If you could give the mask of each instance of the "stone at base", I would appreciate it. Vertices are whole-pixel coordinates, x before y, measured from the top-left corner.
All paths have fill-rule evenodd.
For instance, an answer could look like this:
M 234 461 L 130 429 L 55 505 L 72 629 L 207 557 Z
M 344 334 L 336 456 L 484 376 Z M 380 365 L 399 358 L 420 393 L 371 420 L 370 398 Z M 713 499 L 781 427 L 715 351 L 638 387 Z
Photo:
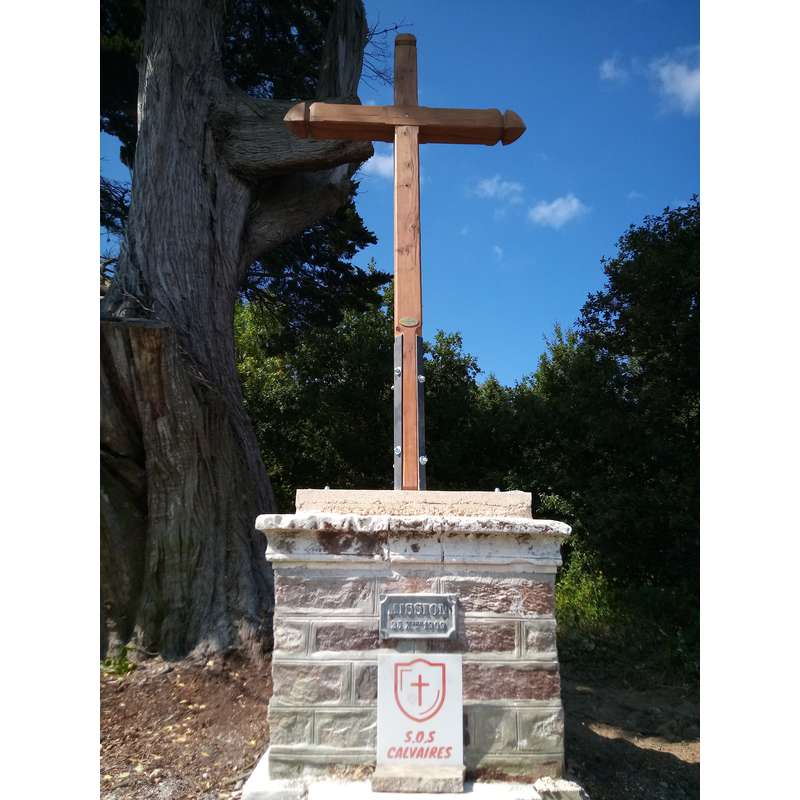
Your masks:
M 242 800 L 306 800 L 307 794 L 306 784 L 301 780 L 292 780 L 270 779 L 268 759 L 265 755 L 260 760 L 242 788 Z
M 556 779 L 549 777 L 544 777 L 537 780 L 533 785 L 543 800 L 589 800 L 587 794 L 578 784 L 568 780 L 562 779 Z
M 467 800 L 472 797 L 476 800 L 588 800 L 588 796 L 578 784 L 568 780 L 547 778 L 538 779 L 535 784 L 498 782 L 468 781 L 463 784 L 463 792 L 451 793 L 418 792 L 409 795 L 408 791 L 375 792 L 368 781 L 347 781 L 313 780 L 307 783 L 302 780 L 269 779 L 268 759 L 263 757 L 243 787 L 242 800 Z
M 309 785 L 308 800 L 413 800 L 466 800 L 471 797 L 475 800 L 541 800 L 540 796 L 530 784 L 469 782 L 464 783 L 464 794 L 417 793 L 413 794 L 392 792 L 387 794 L 374 792 L 367 781 L 341 783 L 325 781 Z
M 438 766 L 434 767 L 378 765 L 371 779 L 372 792 L 416 793 L 420 792 L 443 793 L 460 793 L 464 791 L 464 768 L 456 766 Z

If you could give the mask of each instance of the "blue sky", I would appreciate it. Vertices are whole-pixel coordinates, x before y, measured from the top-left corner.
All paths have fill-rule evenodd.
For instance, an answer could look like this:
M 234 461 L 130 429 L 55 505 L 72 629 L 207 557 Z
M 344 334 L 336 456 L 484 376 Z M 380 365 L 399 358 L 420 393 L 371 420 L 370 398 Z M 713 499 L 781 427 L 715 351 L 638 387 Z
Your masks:
M 431 106 L 513 109 L 525 119 L 528 132 L 511 146 L 422 145 L 422 251 L 424 334 L 431 339 L 436 329 L 462 332 L 465 349 L 476 356 L 482 369 L 509 384 L 533 370 L 555 323 L 570 326 L 589 292 L 603 285 L 601 255 L 614 255 L 617 237 L 629 226 L 669 205 L 684 204 L 699 188 L 699 3 L 634 0 L 601 3 L 510 1 L 504 3 L 365 0 L 368 18 L 384 27 L 399 22 L 418 38 L 419 104 Z M 392 146 L 376 143 L 376 156 L 362 168 L 357 208 L 380 242 L 357 255 L 355 262 L 364 267 L 373 256 L 381 269 L 392 272 Z M 393 90 L 372 80 L 362 82 L 360 96 L 363 103 L 391 104 Z M 105 135 L 102 142 L 103 172 L 111 177 L 127 177 L 116 161 L 117 146 Z M 388 35 L 390 59 L 394 34 Z

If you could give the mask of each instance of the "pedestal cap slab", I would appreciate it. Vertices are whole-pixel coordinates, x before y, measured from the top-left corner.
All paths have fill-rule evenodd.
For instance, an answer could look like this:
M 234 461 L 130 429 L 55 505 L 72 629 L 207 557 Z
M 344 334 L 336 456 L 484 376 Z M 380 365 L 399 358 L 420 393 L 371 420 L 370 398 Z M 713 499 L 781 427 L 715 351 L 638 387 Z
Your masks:
M 531 493 L 519 491 L 496 492 L 480 491 L 438 491 L 301 489 L 296 492 L 296 512 L 321 512 L 362 515 L 385 515 L 408 516 L 422 515 L 439 516 L 490 516 L 531 517 Z
M 571 527 L 558 521 L 506 516 L 449 516 L 417 515 L 411 516 L 342 514 L 326 512 L 301 512 L 296 514 L 263 514 L 256 519 L 256 528 L 268 537 L 267 559 L 275 563 L 357 563 L 379 565 L 392 564 L 523 564 L 547 566 L 560 566 L 560 544 L 571 532 Z

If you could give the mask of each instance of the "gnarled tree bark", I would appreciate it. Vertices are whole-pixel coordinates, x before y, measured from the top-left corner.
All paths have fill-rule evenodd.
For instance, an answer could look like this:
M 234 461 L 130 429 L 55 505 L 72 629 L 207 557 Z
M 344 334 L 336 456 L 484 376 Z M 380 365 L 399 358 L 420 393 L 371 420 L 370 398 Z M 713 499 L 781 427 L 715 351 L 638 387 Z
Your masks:
M 272 585 L 262 543 L 252 530 L 256 514 L 274 509 L 273 495 L 243 403 L 235 366 L 233 316 L 240 286 L 253 260 L 336 209 L 349 196 L 352 170 L 373 153 L 369 143 L 296 141 L 281 123 L 290 102 L 255 100 L 224 83 L 221 58 L 222 0 L 162 0 L 147 6 L 140 70 L 137 141 L 128 225 L 115 277 L 101 305 L 101 615 L 103 650 L 131 641 L 146 652 L 175 657 L 243 646 L 257 650 L 269 645 Z M 340 0 L 329 28 L 319 84 L 319 98 L 354 100 L 367 32 L 362 0 Z

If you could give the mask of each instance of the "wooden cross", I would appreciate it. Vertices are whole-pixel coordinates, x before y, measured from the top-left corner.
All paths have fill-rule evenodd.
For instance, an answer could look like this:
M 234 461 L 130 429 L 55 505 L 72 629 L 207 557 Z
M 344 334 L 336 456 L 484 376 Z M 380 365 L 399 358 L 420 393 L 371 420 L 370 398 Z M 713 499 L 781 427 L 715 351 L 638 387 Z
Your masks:
M 522 119 L 512 111 L 436 108 L 418 106 L 416 38 L 409 34 L 399 34 L 395 41 L 394 74 L 394 106 L 369 106 L 312 102 L 301 102 L 292 107 L 283 120 L 295 135 L 304 138 L 394 142 L 394 262 L 395 398 L 394 489 L 425 489 L 424 415 L 422 361 L 422 303 L 420 238 L 419 143 L 436 143 L 509 145 L 526 131 Z

